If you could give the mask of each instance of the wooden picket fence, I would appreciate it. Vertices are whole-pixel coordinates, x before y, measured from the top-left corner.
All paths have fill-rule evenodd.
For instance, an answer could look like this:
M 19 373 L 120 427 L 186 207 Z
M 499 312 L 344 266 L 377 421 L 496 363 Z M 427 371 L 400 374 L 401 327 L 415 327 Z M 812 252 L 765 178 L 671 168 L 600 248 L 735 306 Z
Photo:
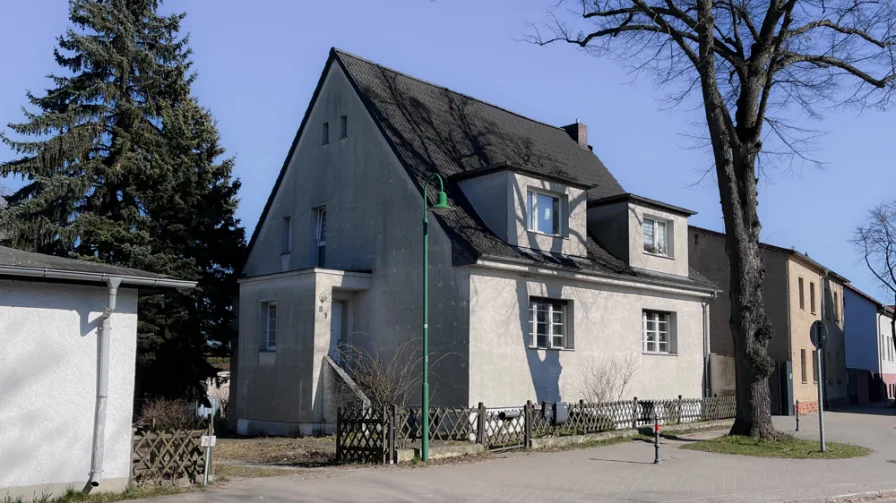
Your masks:
M 434 442 L 465 442 L 482 444 L 489 451 L 524 449 L 531 446 L 533 438 L 549 436 L 582 435 L 622 429 L 633 429 L 653 425 L 654 421 L 664 424 L 676 424 L 732 418 L 735 414 L 736 397 L 678 398 L 669 399 L 640 399 L 595 403 L 582 401 L 566 404 L 566 420 L 556 424 L 552 419 L 553 403 L 528 401 L 525 405 L 505 407 L 487 407 L 481 403 L 476 407 L 430 407 L 429 412 L 429 441 Z M 338 409 L 336 429 L 336 452 L 337 462 L 381 463 L 396 459 L 396 450 L 409 448 L 419 444 L 424 434 L 422 423 L 423 411 L 421 407 L 400 408 L 393 406 L 380 409 L 358 407 Z
M 153 483 L 185 481 L 197 483 L 202 481 L 205 469 L 205 448 L 201 447 L 201 437 L 210 433 L 206 430 L 142 431 L 135 429 L 133 436 L 131 479 L 132 483 Z

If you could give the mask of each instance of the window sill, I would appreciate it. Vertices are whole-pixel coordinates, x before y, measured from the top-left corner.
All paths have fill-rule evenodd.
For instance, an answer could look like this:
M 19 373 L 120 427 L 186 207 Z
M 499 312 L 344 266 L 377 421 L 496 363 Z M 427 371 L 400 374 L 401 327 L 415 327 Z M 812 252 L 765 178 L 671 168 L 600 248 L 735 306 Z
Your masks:
M 574 351 L 574 348 L 556 348 L 540 347 L 532 345 L 528 345 L 528 349 L 533 350 L 557 351 Z
M 642 355 L 649 356 L 673 356 L 677 357 L 679 353 L 670 353 L 656 352 L 652 352 L 642 351 Z
M 527 232 L 533 234 L 550 237 L 553 238 L 557 238 L 567 240 L 570 238 L 559 234 L 552 234 L 530 229 L 527 229 Z
M 259 349 L 258 353 L 276 353 L 276 348 L 274 349 Z
M 675 260 L 674 256 L 662 254 L 654 253 L 645 250 L 643 253 L 648 256 L 653 257 L 670 260 Z

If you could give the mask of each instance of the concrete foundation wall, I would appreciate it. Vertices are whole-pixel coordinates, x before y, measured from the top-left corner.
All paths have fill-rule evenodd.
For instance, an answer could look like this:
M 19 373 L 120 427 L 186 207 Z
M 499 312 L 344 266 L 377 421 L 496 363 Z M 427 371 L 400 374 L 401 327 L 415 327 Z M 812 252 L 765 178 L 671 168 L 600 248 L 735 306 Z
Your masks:
M 636 396 L 643 398 L 698 397 L 702 396 L 703 360 L 702 307 L 700 299 L 680 295 L 641 291 L 626 287 L 589 283 L 584 281 L 479 267 L 474 267 L 470 277 L 470 403 L 481 401 L 489 406 L 518 405 L 530 400 L 547 401 L 567 400 L 572 402 L 582 398 L 589 368 L 598 368 L 613 361 L 634 363 L 635 372 L 624 395 L 626 399 Z M 566 300 L 571 306 L 574 349 L 556 350 L 531 348 L 528 308 L 530 296 L 547 297 Z M 677 355 L 655 355 L 642 353 L 642 308 L 674 312 Z
M 0 412 L 0 501 L 8 494 L 11 498 L 61 494 L 67 487 L 82 490 L 89 478 L 96 402 L 98 337 L 102 312 L 107 304 L 108 290 L 105 286 L 83 286 L 1 280 L 0 285 Z M 122 287 L 118 292 L 117 307 L 111 318 L 110 360 L 103 472 L 100 490 L 122 489 L 129 476 L 131 447 L 137 323 L 137 290 Z

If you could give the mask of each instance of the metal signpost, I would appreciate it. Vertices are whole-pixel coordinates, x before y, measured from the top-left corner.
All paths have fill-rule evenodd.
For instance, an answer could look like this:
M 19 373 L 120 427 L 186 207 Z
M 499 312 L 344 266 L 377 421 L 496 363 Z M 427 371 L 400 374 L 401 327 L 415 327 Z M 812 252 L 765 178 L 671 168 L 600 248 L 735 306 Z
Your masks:
M 812 342 L 816 348 L 816 366 L 819 374 L 817 382 L 818 400 L 818 411 L 819 423 L 820 443 L 821 453 L 826 451 L 823 414 L 823 397 L 824 369 L 822 366 L 822 356 L 824 347 L 827 337 L 827 328 L 821 320 L 816 320 L 812 325 L 810 329 L 810 337 Z

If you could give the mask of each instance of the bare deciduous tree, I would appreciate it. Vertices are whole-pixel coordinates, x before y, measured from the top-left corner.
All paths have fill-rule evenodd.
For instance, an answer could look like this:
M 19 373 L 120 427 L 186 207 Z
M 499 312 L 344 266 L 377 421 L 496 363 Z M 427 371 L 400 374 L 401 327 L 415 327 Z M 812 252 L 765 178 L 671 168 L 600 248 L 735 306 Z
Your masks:
M 896 306 L 896 201 L 878 206 L 869 211 L 867 221 L 856 229 L 852 242 L 861 254 L 866 265 L 879 282 L 880 286 L 888 291 L 891 300 Z M 894 344 L 896 347 L 896 316 L 892 316 L 890 325 Z
M 618 401 L 622 400 L 628 390 L 631 381 L 637 370 L 637 361 L 630 355 L 621 359 L 607 358 L 593 358 L 584 363 L 581 372 L 581 383 L 575 387 L 582 400 L 588 403 L 602 403 Z
M 769 439 L 778 437 L 771 421 L 768 379 L 776 366 L 766 351 L 773 332 L 764 308 L 761 288 L 764 272 L 759 249 L 760 224 L 757 208 L 759 158 L 769 137 L 803 158 L 807 130 L 770 115 L 770 111 L 793 109 L 817 116 L 824 105 L 888 106 L 896 83 L 896 16 L 893 0 L 567 0 L 575 5 L 572 22 L 585 24 L 580 29 L 570 25 L 555 11 L 548 27 L 552 34 L 544 38 L 535 25 L 529 41 L 542 45 L 554 42 L 568 42 L 596 55 L 613 55 L 632 71 L 651 70 L 664 87 L 680 84 L 672 99 L 680 103 L 693 92 L 701 99 L 713 158 L 724 220 L 730 268 L 731 325 L 734 341 L 738 409 L 731 433 Z

